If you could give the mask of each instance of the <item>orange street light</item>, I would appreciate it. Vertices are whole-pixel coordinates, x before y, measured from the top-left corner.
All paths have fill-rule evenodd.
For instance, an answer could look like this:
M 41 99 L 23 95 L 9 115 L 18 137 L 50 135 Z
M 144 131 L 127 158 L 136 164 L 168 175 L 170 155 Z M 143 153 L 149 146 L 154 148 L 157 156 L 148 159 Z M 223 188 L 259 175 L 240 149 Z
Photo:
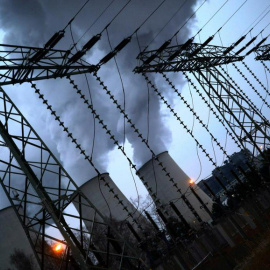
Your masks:
M 194 184 L 194 180 L 192 179 L 189 180 L 190 185 Z
M 60 252 L 64 249 L 63 248 L 62 244 L 56 244 L 54 248 L 54 251 L 56 252 Z

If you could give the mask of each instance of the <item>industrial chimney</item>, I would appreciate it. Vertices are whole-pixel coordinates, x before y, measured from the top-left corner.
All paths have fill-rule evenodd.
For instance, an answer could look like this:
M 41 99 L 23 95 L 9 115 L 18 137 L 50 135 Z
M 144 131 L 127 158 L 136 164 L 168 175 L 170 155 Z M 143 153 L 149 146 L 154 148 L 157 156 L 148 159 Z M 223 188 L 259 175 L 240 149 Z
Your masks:
M 196 226 L 198 222 L 194 215 L 186 204 L 181 197 L 181 195 L 169 180 L 161 166 L 153 159 L 151 159 L 140 168 L 139 171 L 140 175 L 144 177 L 145 181 L 146 181 L 154 194 L 155 192 L 157 197 L 161 202 L 162 204 L 166 206 L 172 216 L 178 217 L 176 214 L 169 205 L 172 201 L 186 221 L 192 226 Z M 191 180 L 177 164 L 171 157 L 167 151 L 158 155 L 159 160 L 167 170 L 167 171 L 177 184 L 180 189 L 182 194 L 184 194 L 190 203 L 203 221 L 207 222 L 211 219 L 208 213 L 202 206 L 197 197 L 199 197 L 211 212 L 212 206 L 212 200 L 194 183 Z M 192 189 L 196 194 L 195 196 L 189 186 L 192 185 Z
M 146 222 L 145 217 L 140 214 L 140 213 L 133 205 L 125 196 L 116 185 L 110 177 L 108 173 L 104 173 L 99 176 L 94 177 L 82 185 L 80 189 L 84 194 L 95 206 L 99 212 L 101 212 L 104 217 L 110 219 L 110 215 L 115 221 L 128 221 L 132 224 L 133 222 L 131 217 L 128 217 L 128 213 L 123 208 L 123 204 L 125 207 L 126 206 L 128 211 L 132 213 L 134 218 L 141 222 Z M 87 216 L 83 217 L 86 219 L 92 219 L 94 213 L 90 213 L 88 210 Z M 77 198 L 74 203 L 75 207 L 79 212 L 79 206 Z M 119 201 L 115 198 L 115 194 L 117 194 L 119 198 L 123 203 L 122 205 L 117 202 Z M 105 185 L 105 182 L 101 180 L 102 176 L 109 185 L 109 187 Z M 133 224 L 134 229 L 138 230 L 136 224 Z M 111 189 L 113 189 L 115 193 L 111 192 Z M 86 224 L 87 227 L 87 221 Z

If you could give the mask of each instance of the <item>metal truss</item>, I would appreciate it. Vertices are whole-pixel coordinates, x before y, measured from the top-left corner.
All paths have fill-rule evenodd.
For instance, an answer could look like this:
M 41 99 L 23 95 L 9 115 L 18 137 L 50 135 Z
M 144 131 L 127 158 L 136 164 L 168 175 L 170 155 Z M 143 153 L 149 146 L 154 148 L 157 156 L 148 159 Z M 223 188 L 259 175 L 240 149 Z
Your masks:
M 257 55 L 255 59 L 258 60 L 265 61 L 270 60 L 270 44 L 266 44 L 268 45 L 261 46 L 258 48 L 256 48 L 255 52 Z
M 223 73 L 219 71 L 218 66 L 242 60 L 243 56 L 238 56 L 228 53 L 228 49 L 224 47 L 193 43 L 169 47 L 162 50 L 157 50 L 139 53 L 138 58 L 141 65 L 136 67 L 134 71 L 138 73 L 155 72 L 161 73 L 166 72 L 188 71 L 192 73 L 202 87 L 204 91 L 209 97 L 244 149 L 250 144 L 254 156 L 258 154 L 264 155 L 263 150 L 269 148 L 270 144 L 270 138 L 269 136 L 270 126 L 269 122 L 254 105 L 248 98 L 241 89 L 239 90 Z
M 197 80 L 205 92 L 209 97 L 227 124 L 238 139 L 241 145 L 247 148 L 248 144 L 252 150 L 253 156 L 260 154 L 264 157 L 263 149 L 270 147 L 270 138 L 269 136 L 270 126 L 269 122 L 253 104 L 216 68 L 214 66 L 213 68 L 203 69 L 196 72 L 191 72 Z
M 81 60 L 78 54 L 73 55 L 70 51 L 41 48 L 23 46 L 0 44 L 0 85 L 6 85 L 47 79 L 92 72 L 96 70 L 96 66 L 90 64 L 83 60 Z
M 91 202 L 80 190 L 52 153 L 27 121 L 1 87 L 0 89 L 0 183 L 16 213 L 25 231 L 41 269 L 70 269 L 70 263 L 74 269 L 112 269 L 112 264 L 115 269 L 139 269 L 139 260 L 133 251 L 122 238 L 109 226 L 107 221 Z M 49 246 L 49 242 L 62 243 L 64 250 L 61 254 L 56 255 Z
M 163 51 L 159 53 L 155 50 L 143 52 L 138 55 L 139 65 L 133 70 L 137 73 L 150 72 L 167 72 L 174 71 L 172 72 L 181 71 L 199 70 L 201 69 L 225 64 L 242 60 L 243 57 L 225 53 L 227 48 L 219 46 L 208 45 L 204 46 L 201 44 L 196 43 L 192 43 L 187 46 L 182 45 L 167 47 Z

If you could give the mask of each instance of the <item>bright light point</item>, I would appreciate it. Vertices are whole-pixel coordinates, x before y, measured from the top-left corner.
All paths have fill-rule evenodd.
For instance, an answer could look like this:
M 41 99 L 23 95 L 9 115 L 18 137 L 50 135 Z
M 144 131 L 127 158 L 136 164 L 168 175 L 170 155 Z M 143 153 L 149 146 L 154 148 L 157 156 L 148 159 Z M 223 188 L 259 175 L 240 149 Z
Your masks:
M 259 148 L 262 149 L 263 149 L 263 148 L 262 144 Z
M 63 248 L 64 247 L 60 244 L 57 244 L 54 249 L 56 252 L 60 252 Z
M 194 184 L 194 180 L 192 179 L 190 179 L 189 182 L 190 184 Z

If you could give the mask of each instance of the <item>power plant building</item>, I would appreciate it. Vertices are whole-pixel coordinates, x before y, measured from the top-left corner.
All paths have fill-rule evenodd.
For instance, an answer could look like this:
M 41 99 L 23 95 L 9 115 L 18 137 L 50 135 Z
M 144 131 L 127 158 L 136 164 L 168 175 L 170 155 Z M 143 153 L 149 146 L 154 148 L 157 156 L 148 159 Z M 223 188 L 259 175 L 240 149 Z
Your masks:
M 172 201 L 189 224 L 196 226 L 197 220 L 190 210 L 181 197 L 184 193 L 186 197 L 203 221 L 208 222 L 211 218 L 204 209 L 199 201 L 191 191 L 190 188 L 190 179 L 171 157 L 167 151 L 158 155 L 159 160 L 167 170 L 167 171 L 177 184 L 177 186 L 181 189 L 181 195 L 177 190 L 169 180 L 169 178 L 156 161 L 151 159 L 141 167 L 139 171 L 140 175 L 144 177 L 145 181 L 147 182 L 152 191 L 152 195 L 155 194 L 162 204 L 166 206 L 169 211 L 173 216 L 177 216 L 169 205 Z M 211 211 L 212 207 L 212 201 L 209 196 L 204 193 L 194 182 L 192 185 L 192 187 L 197 194 L 202 200 L 206 204 L 207 208 Z

